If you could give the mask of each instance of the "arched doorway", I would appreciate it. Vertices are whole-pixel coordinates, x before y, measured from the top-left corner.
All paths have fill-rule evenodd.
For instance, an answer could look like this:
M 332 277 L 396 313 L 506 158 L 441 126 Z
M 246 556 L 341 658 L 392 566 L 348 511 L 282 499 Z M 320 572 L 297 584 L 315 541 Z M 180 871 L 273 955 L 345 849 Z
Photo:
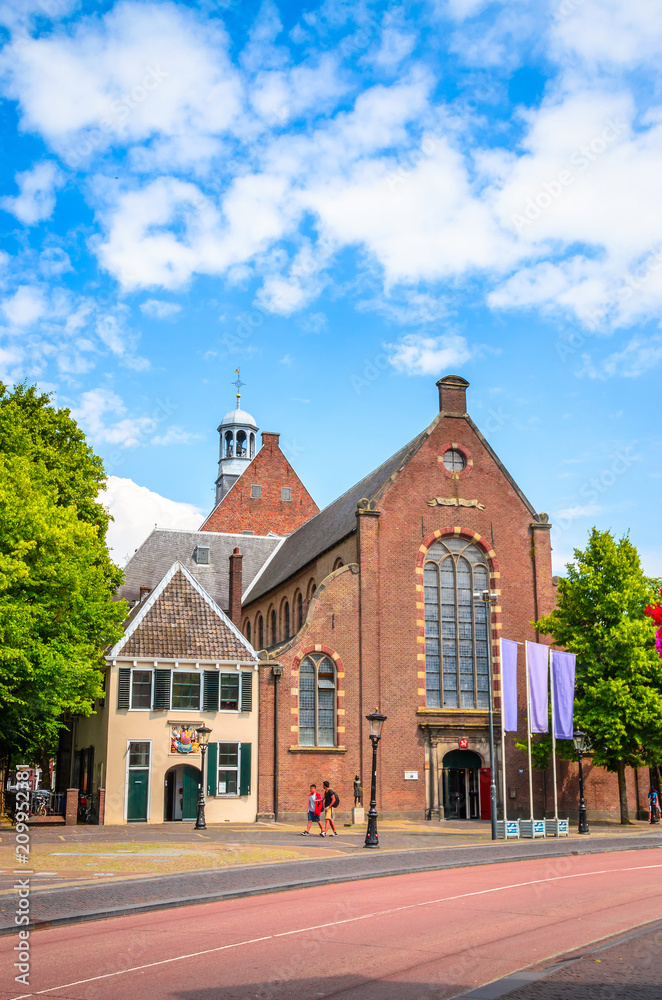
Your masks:
M 201 778 L 201 773 L 199 769 L 187 764 L 177 764 L 166 771 L 164 783 L 164 817 L 165 821 L 195 820 L 197 815 L 197 805 L 198 789 Z
M 443 799 L 444 815 L 445 819 L 481 819 L 480 796 L 480 771 L 483 763 L 480 755 L 472 751 L 456 749 L 445 754 L 442 763 Z

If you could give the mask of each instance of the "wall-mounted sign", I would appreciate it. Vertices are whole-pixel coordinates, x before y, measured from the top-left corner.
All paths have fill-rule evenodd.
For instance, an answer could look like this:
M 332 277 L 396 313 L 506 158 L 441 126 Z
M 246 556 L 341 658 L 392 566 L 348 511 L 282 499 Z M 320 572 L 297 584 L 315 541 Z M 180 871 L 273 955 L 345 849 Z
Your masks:
M 458 742 L 459 748 L 460 749 L 464 750 L 468 749 L 469 743 L 468 739 L 466 738 L 459 738 Z
M 197 729 L 187 726 L 171 726 L 171 753 L 189 754 L 199 752 L 199 746 Z
M 404 780 L 418 780 L 418 771 L 404 771 Z
M 484 510 L 486 506 L 475 499 L 447 498 L 436 497 L 428 501 L 428 506 L 445 506 L 473 508 L 480 510 Z

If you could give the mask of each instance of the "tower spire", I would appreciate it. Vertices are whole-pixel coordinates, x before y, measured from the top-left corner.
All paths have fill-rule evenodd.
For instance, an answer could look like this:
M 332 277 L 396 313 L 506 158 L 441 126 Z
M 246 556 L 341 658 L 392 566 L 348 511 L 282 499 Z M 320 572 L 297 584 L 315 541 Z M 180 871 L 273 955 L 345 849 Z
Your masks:
M 240 368 L 236 368 L 237 379 L 231 383 L 237 387 L 236 399 L 237 401 L 236 405 L 236 409 L 239 410 L 240 408 L 240 399 L 241 397 L 240 388 L 247 383 L 241 382 L 240 375 Z

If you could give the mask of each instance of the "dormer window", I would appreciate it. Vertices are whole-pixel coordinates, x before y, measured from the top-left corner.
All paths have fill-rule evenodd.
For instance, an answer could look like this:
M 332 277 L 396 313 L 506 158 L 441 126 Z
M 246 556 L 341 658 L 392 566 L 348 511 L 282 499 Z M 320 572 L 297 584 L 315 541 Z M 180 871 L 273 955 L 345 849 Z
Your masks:
M 210 546 L 197 546 L 194 554 L 195 560 L 198 565 L 209 565 L 210 561 Z
M 261 485 L 257 485 L 253 484 L 251 487 L 251 499 L 261 499 Z

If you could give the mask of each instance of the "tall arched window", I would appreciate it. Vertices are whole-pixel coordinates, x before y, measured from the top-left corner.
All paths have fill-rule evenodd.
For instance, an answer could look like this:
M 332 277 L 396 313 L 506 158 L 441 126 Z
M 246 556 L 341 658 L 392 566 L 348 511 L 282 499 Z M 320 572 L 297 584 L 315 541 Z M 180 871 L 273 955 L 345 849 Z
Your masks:
M 335 745 L 336 727 L 336 685 L 335 664 L 331 658 L 323 654 L 309 654 L 301 662 L 299 669 L 299 745 L 327 747 Z
M 489 691 L 487 607 L 477 595 L 489 587 L 489 571 L 486 556 L 475 544 L 457 536 L 437 541 L 428 550 L 424 567 L 426 671 L 426 703 L 429 708 L 487 709 L 489 705 Z
M 271 613 L 271 641 L 273 645 L 278 641 L 277 636 L 277 614 L 274 608 Z
M 224 457 L 229 458 L 233 457 L 234 453 L 234 436 L 232 431 L 227 431 L 225 434 L 225 453 Z
M 296 599 L 297 619 L 297 630 L 301 629 L 303 622 L 303 597 L 301 592 L 299 592 Z
M 256 630 L 258 645 L 260 649 L 264 649 L 264 623 L 262 615 L 260 614 L 257 619 L 256 624 Z
M 250 452 L 249 456 L 251 459 L 255 457 L 255 434 L 251 432 L 250 437 Z
M 250 621 L 246 621 L 244 629 L 244 633 L 245 637 L 250 643 L 251 639 L 251 628 Z
M 289 639 L 290 635 L 290 613 L 289 602 L 285 601 L 283 609 L 283 619 L 284 639 Z

